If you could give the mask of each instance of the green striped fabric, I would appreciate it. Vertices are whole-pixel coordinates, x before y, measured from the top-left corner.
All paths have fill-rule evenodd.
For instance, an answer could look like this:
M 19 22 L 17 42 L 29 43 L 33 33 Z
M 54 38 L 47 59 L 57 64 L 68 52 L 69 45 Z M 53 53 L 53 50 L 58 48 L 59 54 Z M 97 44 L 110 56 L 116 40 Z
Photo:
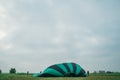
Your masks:
M 54 69 L 48 68 L 43 72 L 46 73 L 51 74 L 57 76 L 63 76 L 63 74 L 62 74 L 58 71 Z
M 57 66 L 59 66 L 66 74 L 67 72 L 67 70 L 63 64 L 57 64 Z
M 69 65 L 70 73 L 73 73 L 73 67 L 71 63 L 67 63 L 68 67 Z
M 81 67 L 78 65 L 76 65 L 76 73 L 75 71 L 76 75 L 80 75 L 79 74 L 81 70 Z
M 85 71 L 81 68 L 81 66 L 75 63 L 62 63 L 60 64 L 56 64 L 49 67 L 45 69 L 42 73 L 42 74 L 39 75 L 39 77 L 64 77 L 62 76 L 68 77 L 72 76 L 73 77 L 82 77 L 87 76 Z

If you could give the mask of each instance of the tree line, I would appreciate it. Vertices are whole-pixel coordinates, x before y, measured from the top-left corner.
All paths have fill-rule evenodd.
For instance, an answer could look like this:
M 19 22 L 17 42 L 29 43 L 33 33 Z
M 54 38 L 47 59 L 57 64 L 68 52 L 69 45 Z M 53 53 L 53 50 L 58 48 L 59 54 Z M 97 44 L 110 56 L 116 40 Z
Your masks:
M 10 68 L 9 73 L 12 74 L 16 74 L 16 71 L 17 72 L 15 68 Z M 17 73 L 18 74 L 28 74 L 26 75 L 31 74 L 33 74 L 28 72 L 30 71 L 25 72 L 27 73 Z M 2 74 L 2 70 L 0 68 L 0 74 Z
M 16 73 L 16 69 L 15 68 L 11 68 L 9 71 L 9 73 L 14 74 Z M 0 68 L 0 74 L 2 74 L 2 70 Z

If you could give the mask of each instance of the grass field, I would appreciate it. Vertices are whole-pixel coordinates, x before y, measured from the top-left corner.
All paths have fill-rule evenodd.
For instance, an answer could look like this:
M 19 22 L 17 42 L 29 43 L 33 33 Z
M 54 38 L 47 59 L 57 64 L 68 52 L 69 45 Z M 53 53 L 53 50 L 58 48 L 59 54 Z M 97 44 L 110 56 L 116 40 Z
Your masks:
M 116 73 L 118 74 L 90 74 L 90 76 L 86 77 L 57 77 L 53 78 L 51 77 L 47 78 L 33 77 L 31 76 L 33 75 L 25 75 L 11 74 L 0 74 L 0 80 L 120 80 L 120 74 Z

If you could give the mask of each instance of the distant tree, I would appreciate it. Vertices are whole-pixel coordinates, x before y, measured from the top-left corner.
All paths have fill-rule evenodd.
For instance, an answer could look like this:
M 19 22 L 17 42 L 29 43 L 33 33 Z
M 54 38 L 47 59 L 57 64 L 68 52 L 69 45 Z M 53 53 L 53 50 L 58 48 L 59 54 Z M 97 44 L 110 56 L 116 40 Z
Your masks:
M 15 68 L 11 68 L 10 71 L 11 75 L 12 73 L 15 74 L 16 73 L 16 69 Z
M 27 75 L 29 75 L 29 71 L 27 71 Z
M 96 71 L 92 72 L 95 74 L 98 72 Z
M 99 73 L 103 73 L 102 74 L 106 72 L 103 70 L 99 70 Z
M 112 73 L 114 72 L 108 71 L 105 73 Z
M 89 76 L 89 71 L 87 71 L 87 75 Z
M 1 75 L 2 71 L 0 68 L 0 73 Z

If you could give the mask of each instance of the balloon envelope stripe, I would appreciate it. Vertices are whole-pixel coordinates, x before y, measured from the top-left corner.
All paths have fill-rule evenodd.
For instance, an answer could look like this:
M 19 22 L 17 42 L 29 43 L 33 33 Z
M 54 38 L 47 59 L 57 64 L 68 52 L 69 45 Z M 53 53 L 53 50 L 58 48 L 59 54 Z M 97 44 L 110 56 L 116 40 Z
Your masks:
M 61 72 L 59 73 L 64 74 L 66 73 L 62 70 L 64 69 L 62 69 L 56 65 L 52 65 L 54 66 L 50 66 L 49 68 L 56 69 L 54 70 Z
M 76 75 L 79 75 L 81 68 L 79 65 L 76 65 L 76 73 L 75 71 Z
M 57 66 L 61 68 L 66 74 L 67 72 L 67 71 L 66 67 L 62 64 L 58 64 Z
M 70 73 L 73 73 L 73 67 L 71 63 L 67 63 L 68 66 L 70 70 Z
M 63 63 L 63 64 L 67 70 L 67 72 L 70 72 L 70 68 L 68 67 L 67 63 Z
M 63 76 L 63 74 L 56 70 L 51 68 L 47 68 L 43 73 L 47 73 L 60 76 Z
M 45 73 L 39 76 L 40 77 L 57 77 L 57 76 L 49 73 Z
M 71 63 L 73 67 L 73 73 L 77 72 L 76 71 L 76 64 L 75 63 Z

